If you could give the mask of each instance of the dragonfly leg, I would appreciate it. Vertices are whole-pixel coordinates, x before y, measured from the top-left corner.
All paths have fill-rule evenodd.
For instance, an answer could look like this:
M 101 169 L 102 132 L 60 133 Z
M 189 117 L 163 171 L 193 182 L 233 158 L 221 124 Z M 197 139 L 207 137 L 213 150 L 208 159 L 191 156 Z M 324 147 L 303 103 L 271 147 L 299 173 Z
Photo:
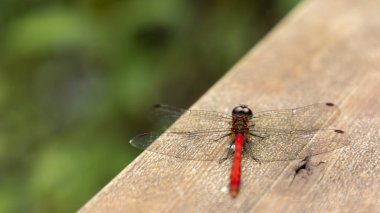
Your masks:
M 266 138 L 265 137 L 258 135 L 254 133 L 249 133 L 251 136 L 258 137 L 262 139 Z
M 245 143 L 244 142 L 245 148 L 248 148 L 249 150 L 250 157 L 258 163 L 261 164 L 261 163 L 260 159 L 256 158 L 253 153 L 252 148 L 252 143 L 254 142 L 250 141 Z
M 251 155 L 251 158 L 257 162 L 257 163 L 261 164 L 261 161 L 253 155 Z
M 226 157 L 222 158 L 219 160 L 219 164 L 221 164 L 226 160 L 228 159 L 231 154 L 233 150 L 232 148 L 233 144 L 234 143 L 230 142 L 228 148 L 227 149 L 227 153 Z
M 233 133 L 230 133 L 226 134 L 221 136 L 221 137 L 214 139 L 211 140 L 216 141 L 217 141 L 221 139 L 231 135 Z

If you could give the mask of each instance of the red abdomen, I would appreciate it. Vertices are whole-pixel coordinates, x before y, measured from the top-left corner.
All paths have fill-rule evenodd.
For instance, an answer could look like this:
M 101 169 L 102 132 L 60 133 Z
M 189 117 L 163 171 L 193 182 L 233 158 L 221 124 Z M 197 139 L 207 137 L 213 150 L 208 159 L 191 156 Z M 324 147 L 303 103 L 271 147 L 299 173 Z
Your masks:
M 244 136 L 240 133 L 235 136 L 235 146 L 233 163 L 231 171 L 230 184 L 230 192 L 232 197 L 236 197 L 238 193 L 240 183 L 241 171 L 241 164 L 242 152 L 244 141 Z

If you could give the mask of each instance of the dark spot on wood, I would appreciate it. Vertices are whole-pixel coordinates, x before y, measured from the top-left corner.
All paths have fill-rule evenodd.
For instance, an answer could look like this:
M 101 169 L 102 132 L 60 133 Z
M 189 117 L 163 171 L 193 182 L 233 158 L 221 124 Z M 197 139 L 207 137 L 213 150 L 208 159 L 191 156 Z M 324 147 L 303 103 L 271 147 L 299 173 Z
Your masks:
M 311 156 L 308 156 L 304 158 L 297 167 L 294 168 L 295 173 L 291 182 L 290 184 L 291 186 L 293 182 L 296 177 L 296 176 L 301 174 L 301 172 L 305 171 L 308 177 L 309 176 L 313 174 L 313 169 L 321 164 L 325 163 L 324 161 L 318 162 L 320 163 L 315 163 L 311 161 Z
M 328 102 L 327 101 L 326 106 L 334 106 L 334 103 Z
M 311 157 L 310 156 L 306 156 L 308 157 L 305 157 L 299 166 L 295 168 L 295 171 L 296 175 L 302 170 L 306 170 L 308 174 L 309 175 L 310 175 L 309 172 L 311 173 L 310 162 Z

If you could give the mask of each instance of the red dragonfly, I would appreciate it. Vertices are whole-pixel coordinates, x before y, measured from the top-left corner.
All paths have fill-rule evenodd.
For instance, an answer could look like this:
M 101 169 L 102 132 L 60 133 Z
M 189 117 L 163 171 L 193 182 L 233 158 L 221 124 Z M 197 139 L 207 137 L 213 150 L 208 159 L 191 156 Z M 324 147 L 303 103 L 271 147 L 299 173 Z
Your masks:
M 332 103 L 319 103 L 298 108 L 264 111 L 253 114 L 250 108 L 245 105 L 239 105 L 232 110 L 232 115 L 214 111 L 196 110 L 187 110 L 165 105 L 155 105 L 155 111 L 159 120 L 169 125 L 176 121 L 169 129 L 162 134 L 158 133 L 146 133 L 135 136 L 130 142 L 134 147 L 182 159 L 204 161 L 217 160 L 221 163 L 233 156 L 233 160 L 230 179 L 230 193 L 232 197 L 236 197 L 239 191 L 242 157 L 247 157 L 258 162 L 288 161 L 312 156 L 332 151 L 346 146 L 349 142 L 344 131 L 339 129 L 325 129 L 340 115 L 340 110 Z

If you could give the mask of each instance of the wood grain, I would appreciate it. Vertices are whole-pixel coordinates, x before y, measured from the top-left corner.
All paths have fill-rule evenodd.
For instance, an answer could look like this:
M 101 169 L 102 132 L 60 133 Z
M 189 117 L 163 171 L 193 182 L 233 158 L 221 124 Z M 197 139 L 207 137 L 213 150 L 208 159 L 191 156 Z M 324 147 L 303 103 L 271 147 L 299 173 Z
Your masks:
M 309 166 L 314 169 L 308 173 L 302 169 L 296 170 L 301 161 L 264 163 L 260 165 L 254 162 L 243 162 L 242 183 L 239 195 L 234 199 L 230 197 L 228 190 L 230 162 L 220 165 L 216 162 L 204 162 L 183 160 L 149 152 L 145 152 L 128 166 L 86 204 L 78 211 L 83 212 L 329 212 L 333 211 L 346 212 L 380 212 L 380 206 L 380 57 L 380 1 L 335 0 L 304 1 L 239 62 L 196 103 L 193 108 L 211 109 L 228 113 L 235 105 L 242 103 L 247 104 L 256 111 L 272 109 L 297 107 L 317 102 L 331 101 L 339 105 L 342 111 L 339 120 L 332 126 L 343 129 L 350 135 L 351 145 L 329 153 L 312 157 Z

